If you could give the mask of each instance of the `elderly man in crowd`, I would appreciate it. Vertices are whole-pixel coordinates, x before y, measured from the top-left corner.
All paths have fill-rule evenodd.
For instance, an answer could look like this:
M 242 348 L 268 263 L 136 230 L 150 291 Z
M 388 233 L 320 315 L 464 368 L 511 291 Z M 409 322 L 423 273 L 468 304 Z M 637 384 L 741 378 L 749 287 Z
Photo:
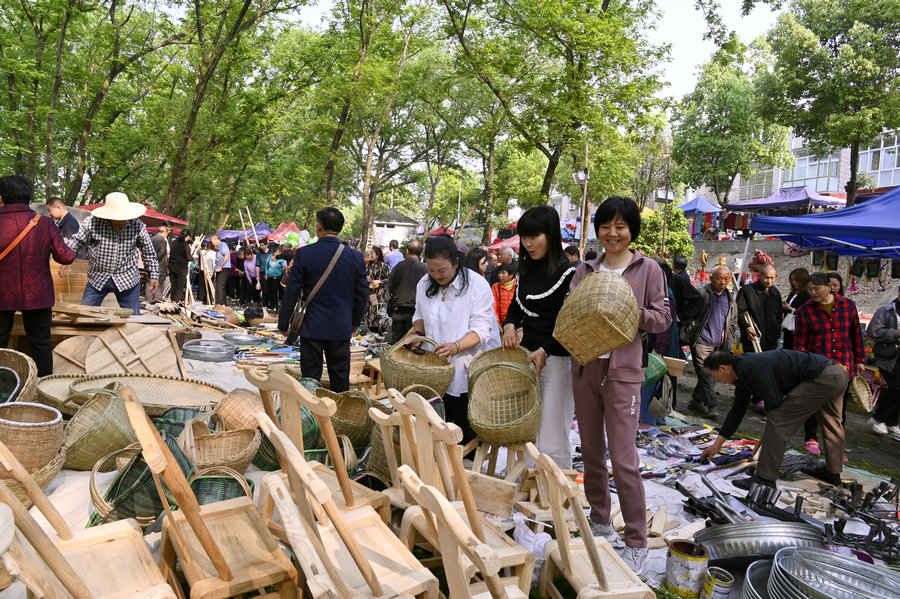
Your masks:
M 138 219 L 146 212 L 146 206 L 129 201 L 124 193 L 114 192 L 107 195 L 105 205 L 95 209 L 84 221 L 81 228 L 67 244 L 75 251 L 86 249 L 88 261 L 88 280 L 81 303 L 90 306 L 99 306 L 109 293 L 114 293 L 120 306 L 133 309 L 135 315 L 140 314 L 140 276 L 138 266 L 139 253 L 149 274 L 148 293 L 152 294 L 157 291 L 159 284 L 158 263 L 145 224 Z
M 741 288 L 737 295 L 736 301 L 738 309 L 738 323 L 741 333 L 741 343 L 744 352 L 755 352 L 753 341 L 758 341 L 761 351 L 776 350 L 781 333 L 782 311 L 782 300 L 779 290 L 774 286 L 777 275 L 776 268 L 770 264 L 760 267 L 758 280 Z
M 53 282 L 49 264 L 50 255 L 60 264 L 71 264 L 76 255 L 64 242 L 62 233 L 51 218 L 38 216 L 29 206 L 33 196 L 33 183 L 23 175 L 0 177 L 0 282 L 0 347 L 7 348 L 16 310 L 21 312 L 25 331 L 39 376 L 51 375 L 53 366 L 51 347 L 51 309 L 55 302 Z
M 395 343 L 400 340 L 413 325 L 413 315 L 415 311 L 417 285 L 420 279 L 427 274 L 427 268 L 421 260 L 423 245 L 419 240 L 411 240 L 406 246 L 406 258 L 393 269 L 389 278 L 390 304 L 390 312 L 392 320 L 392 342 Z

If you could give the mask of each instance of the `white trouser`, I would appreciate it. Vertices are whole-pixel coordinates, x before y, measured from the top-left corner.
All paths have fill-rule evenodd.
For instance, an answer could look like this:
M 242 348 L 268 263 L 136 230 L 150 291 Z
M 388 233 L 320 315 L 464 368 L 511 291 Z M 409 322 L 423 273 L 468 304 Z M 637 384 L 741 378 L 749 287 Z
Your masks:
M 542 407 L 536 445 L 541 452 L 547 454 L 563 469 L 572 469 L 572 453 L 569 438 L 574 412 L 574 399 L 571 376 L 571 359 L 567 356 L 547 356 L 547 365 L 541 370 L 540 384 Z

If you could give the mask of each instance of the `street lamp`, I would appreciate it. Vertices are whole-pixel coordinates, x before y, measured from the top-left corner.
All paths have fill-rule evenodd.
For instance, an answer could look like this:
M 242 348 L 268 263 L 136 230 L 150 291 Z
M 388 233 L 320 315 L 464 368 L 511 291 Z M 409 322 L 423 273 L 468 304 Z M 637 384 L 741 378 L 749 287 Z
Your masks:
M 577 171 L 573 173 L 573 178 L 576 184 L 581 186 L 583 190 L 581 222 L 582 222 L 581 233 L 579 240 L 579 253 L 583 255 L 588 235 L 590 214 L 590 208 L 588 204 L 588 183 L 589 179 L 588 160 L 588 146 L 586 143 L 585 148 L 585 168 L 581 171 Z

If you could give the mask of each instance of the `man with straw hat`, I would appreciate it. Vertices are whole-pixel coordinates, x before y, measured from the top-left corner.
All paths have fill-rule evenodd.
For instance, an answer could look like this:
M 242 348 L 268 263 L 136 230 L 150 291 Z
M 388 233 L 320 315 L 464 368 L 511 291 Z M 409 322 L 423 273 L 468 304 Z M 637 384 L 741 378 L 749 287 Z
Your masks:
M 86 247 L 89 264 L 87 282 L 81 304 L 98 307 L 110 292 L 114 293 L 120 306 L 133 309 L 135 315 L 140 314 L 140 277 L 138 267 L 138 251 L 150 276 L 148 293 L 155 294 L 159 285 L 159 275 L 157 258 L 144 223 L 138 219 L 146 212 L 146 206 L 129 201 L 124 193 L 114 192 L 107 195 L 105 205 L 95 209 L 85 220 L 80 230 L 67 243 L 75 252 Z

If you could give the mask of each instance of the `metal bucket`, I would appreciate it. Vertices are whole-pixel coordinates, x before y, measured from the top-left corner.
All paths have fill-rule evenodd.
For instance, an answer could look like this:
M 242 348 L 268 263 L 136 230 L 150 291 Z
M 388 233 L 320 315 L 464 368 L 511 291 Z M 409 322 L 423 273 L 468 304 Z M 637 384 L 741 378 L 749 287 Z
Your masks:
M 687 540 L 680 539 L 670 542 L 666 565 L 665 588 L 680 597 L 695 598 L 699 597 L 700 592 L 708 566 L 709 555 L 706 549 L 700 544 Z
M 700 595 L 700 599 L 728 599 L 734 582 L 734 576 L 724 569 L 719 567 L 709 567 L 706 573 L 706 577 Z

